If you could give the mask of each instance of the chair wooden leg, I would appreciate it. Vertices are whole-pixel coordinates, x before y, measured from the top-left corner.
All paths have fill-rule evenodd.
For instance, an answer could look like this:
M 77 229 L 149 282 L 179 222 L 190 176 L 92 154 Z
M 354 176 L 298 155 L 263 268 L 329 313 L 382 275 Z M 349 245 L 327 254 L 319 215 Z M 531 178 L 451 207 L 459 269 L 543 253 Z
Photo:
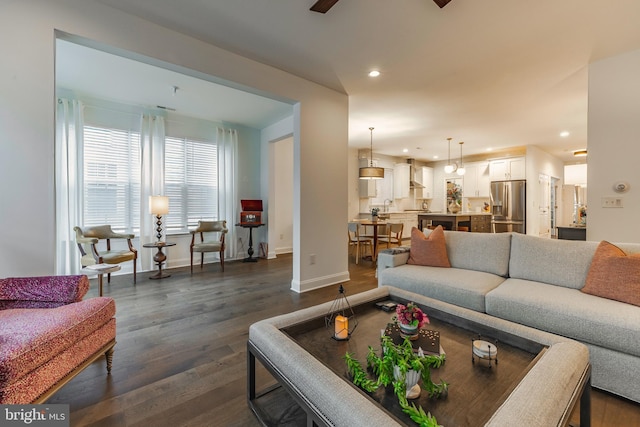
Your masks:
M 107 275 L 107 281 L 110 285 L 110 281 L 111 275 L 109 272 Z
M 136 274 L 137 266 L 136 268 L 137 263 L 135 258 L 133 261 L 133 272 L 134 284 L 136 284 L 137 279 Z
M 201 252 L 201 269 L 203 268 L 204 258 L 204 252 Z
M 222 251 L 220 251 L 220 259 L 221 269 L 223 273 L 224 271 L 224 252 Z
M 191 275 L 193 272 L 193 251 L 190 251 L 190 265 Z

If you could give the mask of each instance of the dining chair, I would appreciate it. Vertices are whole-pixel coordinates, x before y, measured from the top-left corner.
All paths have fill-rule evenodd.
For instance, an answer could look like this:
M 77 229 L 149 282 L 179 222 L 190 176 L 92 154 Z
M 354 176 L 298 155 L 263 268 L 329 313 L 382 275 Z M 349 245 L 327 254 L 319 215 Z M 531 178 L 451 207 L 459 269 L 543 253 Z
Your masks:
M 373 253 L 372 248 L 373 239 L 369 237 L 365 237 L 360 235 L 361 227 L 359 223 L 355 222 L 348 222 L 348 236 L 349 248 L 355 247 L 356 252 L 355 257 L 355 262 L 357 265 L 362 254 L 361 248 L 363 249 L 368 246 L 370 255 L 373 257 Z
M 388 223 L 386 231 L 384 235 L 378 237 L 378 243 L 386 243 L 386 247 L 389 248 L 391 244 L 401 246 L 402 242 L 402 237 L 404 225 L 403 223 Z M 378 248 L 380 247 L 378 244 Z

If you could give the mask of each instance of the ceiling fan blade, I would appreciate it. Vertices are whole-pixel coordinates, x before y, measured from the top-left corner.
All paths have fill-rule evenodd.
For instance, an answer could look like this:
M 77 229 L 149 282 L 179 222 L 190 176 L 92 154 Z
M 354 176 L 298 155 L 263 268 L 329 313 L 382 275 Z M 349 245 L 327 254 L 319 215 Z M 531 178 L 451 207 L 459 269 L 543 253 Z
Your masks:
M 318 0 L 309 10 L 321 13 L 325 13 L 339 0 Z
M 448 4 L 451 0 L 434 0 L 435 3 L 441 8 L 442 8 Z

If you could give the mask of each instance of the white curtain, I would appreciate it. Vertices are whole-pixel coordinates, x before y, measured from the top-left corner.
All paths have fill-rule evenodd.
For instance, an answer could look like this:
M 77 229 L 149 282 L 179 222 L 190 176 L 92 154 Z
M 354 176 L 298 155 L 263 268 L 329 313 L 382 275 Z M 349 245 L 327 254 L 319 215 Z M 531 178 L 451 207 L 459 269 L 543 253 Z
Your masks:
M 237 234 L 235 224 L 238 218 L 238 198 L 236 185 L 237 179 L 237 162 L 238 136 L 236 130 L 217 128 L 217 133 L 216 140 L 218 147 L 218 183 L 219 187 L 218 196 L 218 219 L 227 221 L 227 227 L 229 231 L 225 239 L 226 245 L 225 258 L 235 258 L 237 249 Z
M 76 245 L 74 226 L 82 226 L 83 174 L 82 162 L 83 132 L 84 121 L 83 116 L 84 105 L 79 101 L 63 99 L 58 99 L 56 113 L 55 169 L 56 221 L 56 275 L 79 274 L 81 267 L 81 255 Z
M 160 116 L 145 115 L 142 116 L 141 129 L 141 198 L 140 205 L 141 209 L 140 228 L 140 245 L 156 241 L 155 218 L 149 211 L 149 196 L 156 195 L 164 195 L 165 136 L 165 129 L 164 118 Z M 155 251 L 147 250 L 139 252 L 142 271 L 154 269 L 153 258 Z

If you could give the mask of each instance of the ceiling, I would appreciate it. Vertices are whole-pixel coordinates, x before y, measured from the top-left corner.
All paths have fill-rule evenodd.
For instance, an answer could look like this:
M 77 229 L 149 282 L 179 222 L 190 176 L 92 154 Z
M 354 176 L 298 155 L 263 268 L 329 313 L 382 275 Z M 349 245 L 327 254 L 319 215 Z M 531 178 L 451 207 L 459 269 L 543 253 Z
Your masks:
M 600 0 L 453 0 L 442 10 L 431 0 L 341 0 L 325 15 L 308 10 L 316 0 L 209 0 L 137 0 L 96 0 L 96 1 L 329 87 L 349 95 L 349 146 L 361 148 L 369 147 L 370 137 L 369 127 L 375 127 L 373 136 L 374 152 L 431 161 L 436 154 L 442 159 L 447 155 L 447 136 L 455 142 L 464 141 L 464 155 L 484 153 L 490 148 L 497 151 L 525 145 L 535 145 L 565 161 L 572 161 L 571 151 L 587 147 L 587 99 L 588 65 L 595 61 L 640 48 L 640 2 L 633 0 L 604 1 Z M 376 79 L 366 76 L 373 68 L 382 72 Z M 559 136 L 561 131 L 571 132 L 565 139 Z M 452 153 L 458 153 L 458 147 L 452 144 Z

